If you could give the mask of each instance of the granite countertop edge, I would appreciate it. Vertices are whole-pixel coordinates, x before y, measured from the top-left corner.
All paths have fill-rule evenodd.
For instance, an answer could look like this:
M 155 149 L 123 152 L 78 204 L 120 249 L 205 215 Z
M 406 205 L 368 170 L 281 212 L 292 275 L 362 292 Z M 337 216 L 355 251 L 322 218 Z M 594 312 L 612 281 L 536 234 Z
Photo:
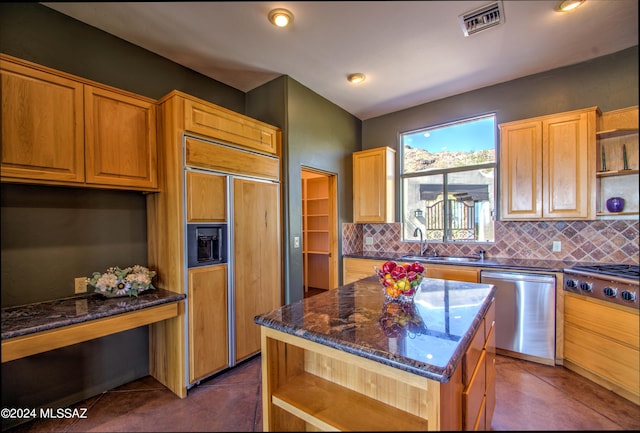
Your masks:
M 11 307 L 2 308 L 2 327 L 1 340 L 6 340 L 27 335 L 114 316 L 179 301 L 186 299 L 186 294 L 157 288 L 140 293 L 137 297 L 108 298 L 96 293 L 86 293 L 68 297 Z M 78 301 L 86 301 L 87 314 L 68 314 L 76 310 Z
M 421 262 L 433 265 L 462 266 L 481 268 L 490 268 L 537 271 L 548 272 L 562 272 L 566 269 L 576 266 L 580 266 L 597 265 L 602 263 L 565 260 L 525 259 L 520 259 L 500 257 L 495 257 L 475 260 L 450 262 L 434 260 L 430 260 L 428 255 Z M 390 252 L 377 252 L 373 253 L 358 253 L 344 254 L 343 258 L 355 258 L 377 260 L 388 260 L 401 261 L 406 254 Z
M 384 364 L 411 373 L 441 382 L 445 383 L 449 381 L 450 375 L 445 375 L 445 369 L 430 365 L 417 362 L 403 357 L 393 356 L 371 348 L 350 343 L 341 342 L 328 336 L 290 326 L 277 321 L 256 316 L 254 321 L 258 324 L 291 335 L 345 352 L 354 355 Z
M 497 289 L 493 287 L 470 326 L 468 331 L 458 344 L 447 365 L 443 368 L 419 361 L 369 347 L 339 340 L 327 335 L 307 330 L 299 327 L 266 317 L 269 313 L 255 316 L 253 320 L 256 324 L 298 337 L 361 357 L 423 377 L 443 383 L 447 383 L 460 363 L 464 354 L 468 349 L 474 336 L 480 327 L 483 318 L 489 310 Z M 302 304 L 303 300 L 297 302 Z

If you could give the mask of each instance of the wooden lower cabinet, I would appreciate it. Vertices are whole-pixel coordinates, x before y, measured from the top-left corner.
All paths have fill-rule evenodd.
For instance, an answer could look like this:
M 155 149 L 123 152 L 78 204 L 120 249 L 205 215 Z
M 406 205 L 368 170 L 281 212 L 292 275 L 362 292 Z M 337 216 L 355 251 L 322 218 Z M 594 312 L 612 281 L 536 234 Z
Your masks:
M 364 278 L 369 277 L 375 274 L 375 266 L 380 267 L 386 260 L 365 259 L 355 258 L 343 258 L 343 284 L 349 284 Z
M 424 276 L 430 278 L 434 278 L 459 281 L 468 282 L 479 282 L 479 269 L 467 267 L 444 265 L 446 266 L 436 266 L 429 264 L 425 264 L 425 269 Z
M 495 387 L 495 300 L 483 320 L 483 325 L 478 331 L 464 357 L 462 367 L 462 373 L 464 389 L 462 393 L 463 399 L 463 430 L 490 430 L 496 400 Z
M 564 301 L 564 366 L 584 376 L 623 397 L 640 405 L 640 349 L 640 323 L 638 310 L 604 303 L 601 301 L 565 292 Z
M 228 302 L 227 279 L 227 264 L 188 269 L 188 295 L 187 299 L 188 307 L 189 357 L 189 381 L 194 382 L 223 369 L 228 366 L 228 317 L 227 306 Z
M 423 274 L 425 277 L 470 282 L 479 282 L 479 269 L 470 267 L 445 265 L 435 265 L 423 263 L 425 270 Z M 343 258 L 343 284 L 348 284 L 358 280 L 375 274 L 375 267 L 380 267 L 386 260 L 367 259 L 355 258 Z M 397 263 L 406 263 L 398 261 Z
M 426 378 L 299 337 L 262 326 L 262 353 L 263 431 L 427 431 L 489 429 L 495 405 L 495 353 L 493 333 L 495 309 L 492 304 L 474 338 L 475 346 L 470 347 L 448 382 L 444 383 Z

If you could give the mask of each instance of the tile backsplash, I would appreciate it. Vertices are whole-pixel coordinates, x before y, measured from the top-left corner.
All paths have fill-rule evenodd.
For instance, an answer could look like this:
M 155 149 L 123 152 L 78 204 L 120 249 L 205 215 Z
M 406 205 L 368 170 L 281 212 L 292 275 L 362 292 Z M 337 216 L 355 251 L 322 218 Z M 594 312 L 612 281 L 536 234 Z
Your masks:
M 525 222 L 497 221 L 495 225 L 496 243 L 457 243 L 429 242 L 430 248 L 435 248 L 439 255 L 473 255 L 483 248 L 487 253 L 487 257 L 498 257 L 522 259 L 563 260 L 625 264 L 639 264 L 639 243 L 638 220 L 598 220 L 594 221 L 531 221 Z M 342 251 L 344 255 L 351 254 L 382 252 L 409 254 L 417 254 L 419 250 L 418 241 L 401 242 L 402 223 L 380 224 L 362 224 L 344 223 L 342 227 Z M 553 252 L 551 244 L 555 241 L 561 241 L 561 252 Z M 372 245 L 366 245 L 364 239 L 370 237 L 374 239 Z

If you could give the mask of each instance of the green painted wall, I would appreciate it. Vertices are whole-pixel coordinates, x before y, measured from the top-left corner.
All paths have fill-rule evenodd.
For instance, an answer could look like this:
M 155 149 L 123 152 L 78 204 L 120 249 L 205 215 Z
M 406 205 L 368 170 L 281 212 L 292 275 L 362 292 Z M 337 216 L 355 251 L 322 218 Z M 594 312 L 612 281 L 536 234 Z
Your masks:
M 638 45 L 628 49 L 588 61 L 465 93 L 364 121 L 362 128 L 362 149 L 388 146 L 397 150 L 400 133 L 489 113 L 496 113 L 498 123 L 595 106 L 599 106 L 602 111 L 608 111 L 629 106 L 638 105 Z M 399 200 L 396 200 L 396 221 L 400 219 Z M 398 181 L 395 190 L 399 191 Z
M 360 140 L 361 121 L 354 116 L 289 77 L 283 76 L 247 93 L 247 114 L 253 117 L 260 118 L 283 129 L 282 143 L 283 147 L 282 165 L 283 169 L 283 202 L 284 240 L 283 244 L 285 293 L 285 304 L 302 299 L 304 295 L 302 249 L 293 247 L 293 239 L 296 235 L 302 239 L 302 197 L 300 173 L 303 167 L 312 168 L 337 175 L 338 183 L 338 222 L 339 252 L 341 248 L 341 223 L 352 221 L 352 174 L 351 153 L 360 149 Z M 280 96 L 283 105 L 275 107 Z M 342 274 L 340 259 L 338 274 Z
M 603 112 L 638 104 L 638 45 L 619 52 L 577 64 L 487 87 L 363 121 L 363 149 L 387 146 L 397 149 L 398 133 L 489 113 L 496 113 L 498 123 L 594 106 L 598 106 Z
M 337 175 L 338 193 L 338 251 L 341 251 L 341 227 L 343 222 L 352 222 L 352 152 L 360 150 L 361 136 L 360 138 L 361 121 L 355 117 L 294 80 L 287 77 L 287 161 L 286 174 L 288 186 L 287 201 L 287 239 L 285 243 L 288 250 L 288 290 L 285 301 L 289 303 L 303 298 L 302 249 L 293 249 L 293 237 L 298 236 L 302 239 L 302 210 L 301 171 L 302 167 L 312 168 Z M 342 273 L 341 260 L 338 260 L 340 277 Z

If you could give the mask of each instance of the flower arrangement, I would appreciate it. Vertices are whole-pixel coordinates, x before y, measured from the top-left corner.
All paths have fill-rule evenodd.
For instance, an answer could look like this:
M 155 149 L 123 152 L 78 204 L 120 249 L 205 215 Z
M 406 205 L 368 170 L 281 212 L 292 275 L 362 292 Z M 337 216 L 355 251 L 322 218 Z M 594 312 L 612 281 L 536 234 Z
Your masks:
M 122 269 L 118 267 L 109 267 L 105 273 L 94 272 L 91 278 L 87 278 L 87 284 L 95 289 L 94 291 L 108 297 L 126 296 L 127 295 L 137 297 L 139 293 L 149 289 L 155 288 L 152 284 L 152 278 L 156 275 L 156 271 L 150 271 L 148 268 L 138 265 Z
M 404 264 L 400 265 L 393 261 L 386 261 L 380 269 L 376 269 L 377 274 L 384 289 L 386 297 L 392 299 L 407 300 L 411 300 L 415 294 L 415 292 L 423 277 L 424 268 L 418 261 L 411 264 Z

